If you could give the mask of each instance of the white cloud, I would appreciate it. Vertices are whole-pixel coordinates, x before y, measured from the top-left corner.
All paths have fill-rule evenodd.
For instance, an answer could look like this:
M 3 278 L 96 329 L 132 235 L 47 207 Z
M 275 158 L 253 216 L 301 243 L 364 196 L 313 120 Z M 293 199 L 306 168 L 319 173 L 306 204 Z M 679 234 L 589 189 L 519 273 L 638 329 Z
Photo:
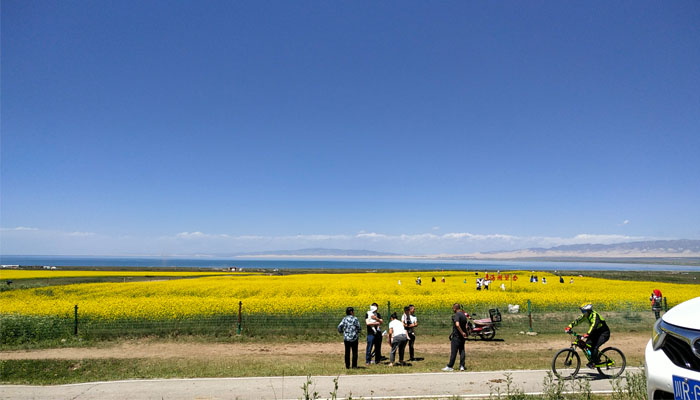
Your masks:
M 206 235 L 201 232 L 198 231 L 194 232 L 182 232 L 175 235 L 178 238 L 186 239 L 193 238 L 198 238 L 203 237 Z
M 266 239 L 266 237 L 257 235 L 244 235 L 240 236 L 234 237 L 241 240 L 262 240 Z
M 11 228 L 0 228 L 0 231 L 37 231 L 40 229 L 29 227 L 17 226 L 19 227 Z
M 230 238 L 230 236 L 225 234 L 208 234 L 198 231 L 193 232 L 182 232 L 175 235 L 176 238 L 183 239 L 199 239 L 226 238 Z
M 640 240 L 644 238 L 622 235 L 612 235 L 590 234 L 579 234 L 574 237 L 573 240 L 578 242 L 585 243 L 605 243 L 622 242 L 636 240 Z
M 303 235 L 298 235 L 281 237 L 287 239 L 298 239 L 308 241 L 318 241 L 339 240 L 348 239 L 350 236 L 342 235 L 325 235 L 321 234 L 313 235 Z
M 498 234 L 494 234 L 480 235 L 468 233 L 449 233 L 442 236 L 442 238 L 449 239 L 458 239 L 481 240 L 508 240 L 517 239 L 517 237 L 509 235 Z
M 50 235 L 59 236 L 80 237 L 93 236 L 97 234 L 93 232 L 86 232 L 76 231 L 68 232 L 56 230 L 52 230 L 42 229 L 30 227 L 19 226 L 14 228 L 0 228 L 0 231 L 9 233 L 16 232 L 25 232 L 29 234 L 36 235 Z
M 349 249 L 366 249 L 396 252 L 406 254 L 465 253 L 484 251 L 512 250 L 536 247 L 551 247 L 574 244 L 606 244 L 644 240 L 648 238 L 610 234 L 580 234 L 570 237 L 517 236 L 497 233 L 489 234 L 476 234 L 468 232 L 453 232 L 440 235 L 435 233 L 391 234 L 361 231 L 354 235 L 300 234 L 296 235 L 274 236 L 211 234 L 196 231 L 192 232 L 181 232 L 174 236 L 175 239 L 200 239 L 196 243 L 208 244 L 213 251 L 256 251 L 290 249 L 319 246 Z M 162 237 L 166 242 L 174 237 Z
M 11 228 L 2 228 L 1 250 L 6 254 L 89 254 L 93 255 L 108 254 L 116 255 L 123 254 L 229 254 L 277 250 L 291 250 L 314 247 L 384 251 L 409 255 L 444 254 L 464 254 L 488 251 L 514 250 L 538 247 L 548 248 L 562 245 L 581 244 L 606 244 L 656 239 L 647 237 L 610 234 L 599 234 L 583 233 L 568 237 L 532 236 L 517 236 L 499 233 L 489 233 L 453 232 L 441 234 L 433 233 L 389 233 L 361 231 L 355 234 L 307 234 L 267 236 L 261 235 L 236 235 L 195 231 L 185 231 L 171 235 L 156 237 L 140 237 L 132 235 L 108 235 L 79 231 L 69 232 L 21 227 Z
M 70 232 L 65 234 L 68 236 L 77 237 L 82 237 L 95 236 L 96 234 L 92 232 Z
M 425 234 L 404 234 L 397 236 L 391 237 L 394 239 L 398 238 L 399 239 L 403 241 L 420 241 L 433 240 L 439 238 L 439 236 L 431 233 L 427 233 Z
M 381 238 L 387 238 L 388 236 L 386 235 L 373 232 L 369 233 L 361 232 L 356 235 L 356 238 L 370 238 L 374 239 Z
M 562 245 L 587 244 L 608 244 L 628 242 L 650 240 L 655 238 L 653 238 L 638 236 L 632 236 L 608 234 L 579 234 L 569 238 L 555 237 L 533 237 L 532 240 L 541 243 L 541 247 L 552 247 Z

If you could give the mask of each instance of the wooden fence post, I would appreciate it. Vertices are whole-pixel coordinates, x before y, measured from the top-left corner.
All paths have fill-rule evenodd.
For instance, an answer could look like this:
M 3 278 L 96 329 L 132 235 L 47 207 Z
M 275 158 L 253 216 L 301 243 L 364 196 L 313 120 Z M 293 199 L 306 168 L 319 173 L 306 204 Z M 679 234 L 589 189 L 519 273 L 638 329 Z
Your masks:
M 74 308 L 74 335 L 77 336 L 78 334 L 78 305 L 76 304 Z
M 242 311 L 242 301 L 239 301 L 238 321 L 237 334 L 240 335 L 242 327 L 241 328 L 242 320 L 242 315 L 241 317 Z

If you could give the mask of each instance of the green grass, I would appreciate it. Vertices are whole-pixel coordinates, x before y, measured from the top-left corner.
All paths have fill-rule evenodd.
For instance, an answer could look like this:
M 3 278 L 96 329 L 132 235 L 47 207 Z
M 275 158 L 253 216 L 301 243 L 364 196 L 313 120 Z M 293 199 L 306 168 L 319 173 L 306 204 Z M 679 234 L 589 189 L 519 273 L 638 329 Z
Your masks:
M 98 283 L 117 283 L 138 282 L 158 280 L 192 279 L 201 278 L 201 276 L 154 276 L 115 276 L 81 277 L 71 277 L 39 278 L 17 279 L 12 280 L 12 284 L 8 284 L 4 281 L 0 282 L 0 292 L 15 290 L 40 288 L 50 286 L 56 286 L 77 284 Z
M 437 354 L 417 354 L 425 360 L 412 362 L 410 366 L 390 367 L 386 363 L 366 367 L 363 362 L 364 346 L 360 346 L 359 369 L 345 370 L 342 354 L 334 354 L 329 356 L 314 354 L 280 355 L 273 353 L 214 359 L 185 359 L 181 358 L 157 359 L 132 358 L 128 359 L 39 360 L 0 360 L 0 381 L 5 384 L 60 384 L 92 381 L 132 379 L 267 376 L 288 376 L 321 375 L 438 372 L 449 359 L 449 344 L 445 339 L 444 352 Z M 471 351 L 467 343 L 466 368 L 470 371 L 519 369 L 549 369 L 552 357 L 557 349 L 543 348 L 516 352 L 504 351 Z M 639 355 L 628 355 L 628 365 L 639 365 L 642 361 Z

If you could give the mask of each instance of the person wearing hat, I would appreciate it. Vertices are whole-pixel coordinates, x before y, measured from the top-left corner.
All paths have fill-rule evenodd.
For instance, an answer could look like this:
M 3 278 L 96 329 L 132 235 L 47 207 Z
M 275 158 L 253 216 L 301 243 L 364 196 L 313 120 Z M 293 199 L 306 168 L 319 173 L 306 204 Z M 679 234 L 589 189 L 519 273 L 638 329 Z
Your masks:
M 354 315 L 354 307 L 347 307 L 346 312 L 346 316 L 343 318 L 338 326 L 338 332 L 344 334 L 345 354 L 345 364 L 347 370 L 351 368 L 350 354 L 352 351 L 352 368 L 357 368 L 359 335 L 361 328 L 359 321 Z
M 610 336 L 610 331 L 604 319 L 600 314 L 593 310 L 593 307 L 591 303 L 583 303 L 580 307 L 582 315 L 574 321 L 569 324 L 565 329 L 568 334 L 573 327 L 574 327 L 585 320 L 589 323 L 590 327 L 583 337 L 591 347 L 591 360 L 587 365 L 588 368 L 594 368 L 599 361 L 598 358 L 598 350 L 603 344 L 609 340 Z

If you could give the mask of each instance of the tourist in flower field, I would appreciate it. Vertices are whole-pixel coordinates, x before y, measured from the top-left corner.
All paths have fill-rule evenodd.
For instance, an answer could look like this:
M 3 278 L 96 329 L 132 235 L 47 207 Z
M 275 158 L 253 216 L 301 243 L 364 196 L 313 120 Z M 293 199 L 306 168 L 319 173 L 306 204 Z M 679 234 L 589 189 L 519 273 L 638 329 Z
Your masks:
M 367 327 L 366 364 L 369 365 L 372 361 L 372 352 L 374 352 L 375 360 L 377 364 L 381 361 L 381 354 L 382 334 L 381 325 L 383 321 L 380 314 L 378 312 L 378 303 L 373 303 L 370 307 L 370 309 L 367 313 L 365 322 Z
M 452 334 L 450 335 L 451 345 L 451 352 L 449 361 L 446 367 L 441 370 L 444 371 L 454 371 L 453 367 L 456 359 L 457 351 L 460 355 L 460 371 L 465 371 L 465 343 L 467 335 L 466 328 L 467 320 L 465 314 L 461 310 L 461 306 L 459 303 L 455 303 L 452 308 L 453 312 L 452 321 Z
M 656 320 L 660 318 L 660 313 L 662 309 L 662 294 L 660 290 L 656 289 L 654 289 L 650 297 L 651 305 L 653 313 L 654 312 Z
M 389 324 L 389 328 L 388 341 L 391 347 L 390 360 L 389 366 L 393 366 L 397 350 L 399 354 L 399 364 L 403 364 L 404 360 L 405 348 L 408 341 L 407 333 L 403 323 L 399 320 L 396 311 L 390 315 L 391 320 Z
M 357 368 L 358 352 L 359 336 L 361 328 L 359 321 L 354 315 L 354 308 L 349 306 L 346 310 L 346 316 L 343 318 L 338 326 L 338 332 L 344 334 L 345 356 L 345 363 L 346 369 Z M 352 353 L 352 365 L 350 358 L 350 353 Z
M 583 336 L 591 346 L 591 361 L 587 365 L 588 368 L 593 368 L 599 362 L 598 357 L 598 350 L 600 346 L 609 340 L 610 335 L 610 331 L 603 317 L 595 311 L 593 311 L 593 306 L 589 303 L 583 303 L 580 308 L 582 315 L 566 327 L 565 330 L 568 334 L 574 326 L 586 320 L 590 326 L 587 332 Z
M 415 305 L 410 305 L 405 307 L 404 308 L 404 313 L 402 316 L 402 322 L 407 332 L 409 351 L 409 361 L 415 361 L 414 344 L 416 339 L 415 334 L 414 328 L 418 326 L 417 319 L 415 316 Z

